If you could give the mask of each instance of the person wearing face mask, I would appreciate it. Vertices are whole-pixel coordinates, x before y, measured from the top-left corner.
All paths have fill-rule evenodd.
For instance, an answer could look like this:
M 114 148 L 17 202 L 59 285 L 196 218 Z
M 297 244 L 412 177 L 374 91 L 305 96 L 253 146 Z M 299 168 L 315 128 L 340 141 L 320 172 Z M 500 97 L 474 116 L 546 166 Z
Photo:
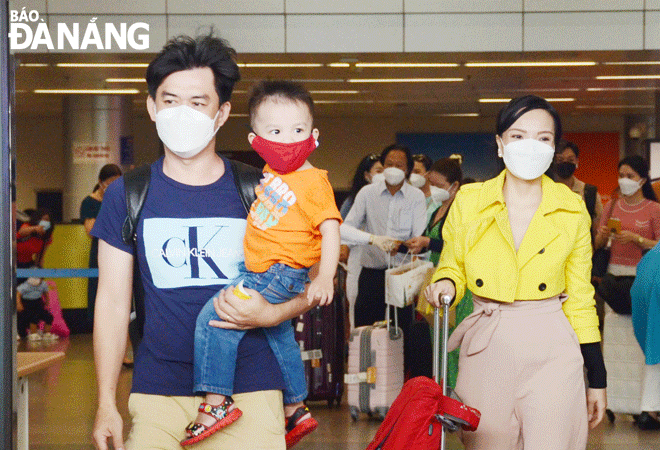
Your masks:
M 396 252 L 402 242 L 422 234 L 424 229 L 426 214 L 426 201 L 423 193 L 405 181 L 414 165 L 410 150 L 406 147 L 395 144 L 384 149 L 381 155 L 384 180 L 372 183 L 362 188 L 358 193 L 352 208 L 340 228 L 342 243 L 349 245 L 363 245 L 361 260 L 362 269 L 358 282 L 358 291 L 354 311 L 355 326 L 370 325 L 385 318 L 385 273 L 390 257 L 392 266 L 401 264 L 405 254 Z M 403 330 L 404 340 L 404 367 L 413 376 L 430 373 L 427 362 L 415 350 L 414 343 L 410 332 L 413 316 L 412 305 L 398 311 L 399 324 Z
M 171 39 L 145 70 L 148 92 L 146 107 L 164 147 L 164 155 L 150 165 L 149 185 L 134 233 L 134 243 L 125 241 L 122 231 L 127 218 L 126 175 L 108 186 L 91 234 L 99 239 L 99 278 L 94 323 L 94 345 L 98 393 L 97 413 L 93 429 L 94 444 L 100 450 L 127 448 L 133 450 L 156 448 L 178 450 L 187 425 L 195 420 L 202 397 L 194 395 L 194 334 L 197 318 L 207 301 L 239 274 L 239 266 L 243 259 L 243 243 L 250 204 L 248 192 L 254 194 L 263 171 L 227 159 L 216 152 L 216 134 L 229 117 L 233 87 L 240 78 L 234 49 L 211 33 L 197 37 L 179 36 Z M 286 449 L 285 424 L 282 402 L 283 375 L 262 328 L 276 326 L 311 309 L 305 294 L 280 304 L 270 304 L 257 291 L 247 289 L 250 299 L 237 298 L 229 288 L 216 298 L 214 305 L 221 322 L 218 327 L 247 331 L 238 345 L 233 400 L 243 415 L 228 431 L 221 430 L 196 445 L 198 450 L 215 449 L 242 450 L 251 448 Z M 131 304 L 134 263 L 144 291 L 144 322 L 142 339 L 135 352 L 130 401 L 131 422 L 128 438 L 124 443 L 123 421 L 117 407 L 116 388 L 126 344 Z
M 51 221 L 49 211 L 44 208 L 37 210 L 32 209 L 24 211 L 29 215 L 29 221 L 21 225 L 17 231 L 16 240 L 16 250 L 17 268 L 29 268 L 35 265 L 41 266 L 45 251 L 52 242 L 53 225 Z M 27 278 L 17 278 L 17 284 L 23 283 Z
M 366 185 L 383 181 L 383 167 L 380 161 L 380 155 L 373 153 L 364 157 L 360 162 L 354 174 L 350 191 L 340 207 L 340 213 L 343 219 L 345 219 L 352 206 L 357 193 Z M 346 297 L 348 304 L 349 330 L 354 329 L 354 306 L 357 295 L 358 284 L 358 279 L 361 269 L 361 264 L 360 266 L 362 246 L 355 246 L 351 248 L 347 245 L 342 243 L 340 247 L 340 262 L 346 264 Z
M 253 89 L 247 104 L 252 132 L 247 135 L 251 146 L 267 163 L 260 186 L 256 188 L 257 198 L 251 207 L 244 242 L 245 268 L 239 277 L 243 287 L 259 290 L 270 303 L 276 304 L 286 302 L 300 294 L 306 293 L 308 300 L 323 306 L 332 303 L 334 292 L 334 278 L 339 258 L 339 223 L 341 219 L 326 171 L 314 167 L 307 159 L 318 144 L 319 130 L 313 127 L 314 104 L 310 94 L 302 85 L 292 81 L 261 81 Z M 202 441 L 240 417 L 240 410 L 234 407 L 232 399 L 237 346 L 244 332 L 237 330 L 223 330 L 210 326 L 210 322 L 219 320 L 212 297 L 198 317 L 195 335 L 195 392 L 205 392 L 206 396 L 196 420 L 186 428 L 187 439 L 180 443 L 184 446 Z M 286 383 L 284 394 L 284 413 L 286 420 L 286 443 L 289 448 L 315 429 L 319 425 L 303 402 L 307 395 L 307 384 L 299 345 L 295 338 L 292 322 L 285 323 L 264 330 L 276 355 Z M 318 267 L 318 273 L 307 289 L 308 273 L 312 266 Z M 208 408 L 224 409 L 218 418 L 208 413 Z
M 438 205 L 432 212 L 423 236 L 413 238 L 405 242 L 406 246 L 415 252 L 422 252 L 427 249 L 431 251 L 429 259 L 436 266 L 438 262 L 444 243 L 442 236 L 442 229 L 446 219 L 448 211 L 462 183 L 462 171 L 458 158 L 443 158 L 435 162 L 431 167 L 427 175 L 430 182 L 438 190 L 432 194 L 437 198 L 433 199 Z M 448 354 L 447 384 L 450 388 L 455 388 L 458 371 L 458 348 Z M 455 316 L 455 326 L 461 323 L 463 319 L 473 312 L 472 302 L 469 291 L 466 291 L 465 298 L 458 303 Z M 427 318 L 432 318 L 433 314 L 432 308 L 424 298 L 418 301 L 417 310 Z
M 574 173 L 579 164 L 579 149 L 577 145 L 570 141 L 562 140 L 559 145 L 554 159 L 555 167 L 556 181 L 565 184 L 574 192 L 581 196 L 585 202 L 587 209 L 592 220 L 592 226 L 593 234 L 595 235 L 603 211 L 603 207 L 601 197 L 597 191 L 597 187 L 593 185 L 585 183 L 575 177 Z
M 106 164 L 99 170 L 98 182 L 91 194 L 84 198 L 80 207 L 80 218 L 87 234 L 91 239 L 91 244 L 89 258 L 89 268 L 98 268 L 98 239 L 94 237 L 90 234 L 97 216 L 100 210 L 104 194 L 108 186 L 123 174 L 120 167 L 114 164 Z M 93 324 L 94 308 L 97 288 L 98 278 L 88 278 L 88 301 L 87 313 L 89 325 Z M 126 363 L 131 363 L 127 359 Z
M 494 450 L 551 448 L 559 450 L 586 449 L 588 426 L 595 427 L 602 419 L 606 406 L 606 375 L 600 345 L 600 335 L 590 279 L 591 242 L 589 217 L 584 202 L 567 188 L 544 175 L 551 164 L 562 131 L 558 112 L 544 99 L 531 95 L 511 100 L 497 115 L 496 136 L 498 155 L 504 160 L 505 168 L 495 179 L 463 186 L 455 198 L 443 228 L 444 247 L 432 283 L 425 291 L 429 303 L 439 308 L 441 294 L 459 300 L 468 288 L 472 293 L 475 311 L 457 327 L 447 345 L 450 351 L 460 346 L 460 369 L 455 390 L 462 400 L 481 411 L 481 420 L 477 431 L 463 433 L 464 448 Z M 589 387 L 585 390 L 584 373 L 586 365 Z
M 606 354 L 615 355 L 623 343 L 614 340 L 614 336 L 623 325 L 632 328 L 632 304 L 630 291 L 636 276 L 637 266 L 645 252 L 654 247 L 660 241 L 660 206 L 649 181 L 649 168 L 647 162 L 637 154 L 623 158 L 619 163 L 619 196 L 612 199 L 605 207 L 594 242 L 595 249 L 610 245 L 610 258 L 606 273 L 597 286 L 596 295 L 611 308 L 606 308 L 604 320 L 604 350 Z M 643 429 L 660 429 L 660 422 L 657 412 L 644 409 L 644 398 L 642 397 L 642 414 L 636 418 L 637 425 Z M 641 411 L 631 410 L 625 396 L 612 398 L 611 410 L 615 412 L 637 413 Z M 617 358 L 609 356 L 608 362 L 612 367 L 609 371 L 616 373 Z M 616 383 L 626 383 L 630 381 L 617 378 Z M 620 324 L 615 328 L 610 328 L 614 322 Z M 628 360 L 620 363 L 627 364 Z M 637 349 L 634 341 L 632 345 Z

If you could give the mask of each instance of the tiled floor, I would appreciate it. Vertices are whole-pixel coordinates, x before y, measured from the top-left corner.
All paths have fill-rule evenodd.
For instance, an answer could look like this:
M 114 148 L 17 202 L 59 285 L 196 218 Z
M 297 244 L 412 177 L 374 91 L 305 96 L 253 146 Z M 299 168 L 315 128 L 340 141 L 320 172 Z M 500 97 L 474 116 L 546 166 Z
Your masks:
M 25 342 L 19 343 L 19 350 L 53 351 L 58 350 L 66 351 L 66 358 L 63 362 L 30 377 L 30 450 L 89 450 L 94 448 L 90 438 L 96 407 L 96 391 L 91 339 L 91 335 L 76 335 L 49 346 L 29 345 Z M 320 424 L 319 429 L 295 447 L 299 450 L 316 450 L 327 449 L 360 450 L 365 449 L 379 426 L 379 422 L 363 417 L 355 423 L 350 419 L 347 406 L 329 408 L 323 403 L 311 403 L 311 407 Z M 606 421 L 590 434 L 588 448 L 607 450 L 642 450 L 660 449 L 660 432 L 643 432 L 634 427 L 629 417 L 618 415 L 614 425 Z M 123 369 L 120 376 L 118 396 L 125 422 L 129 422 L 126 405 L 131 375 L 130 370 Z M 449 436 L 447 448 L 453 450 L 462 448 L 454 436 Z

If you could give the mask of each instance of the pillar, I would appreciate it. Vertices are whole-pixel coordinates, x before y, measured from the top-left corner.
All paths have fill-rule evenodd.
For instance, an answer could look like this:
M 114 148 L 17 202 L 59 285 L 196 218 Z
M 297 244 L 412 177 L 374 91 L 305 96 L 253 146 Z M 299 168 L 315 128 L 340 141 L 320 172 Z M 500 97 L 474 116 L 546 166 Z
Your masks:
M 98 180 L 98 173 L 105 164 L 112 163 L 122 166 L 121 155 L 121 141 L 132 136 L 131 122 L 132 116 L 132 97 L 115 95 L 71 95 L 65 97 L 63 103 L 65 156 L 67 160 L 65 165 L 67 172 L 63 196 L 63 221 L 68 222 L 79 217 L 79 210 L 82 200 L 91 193 Z

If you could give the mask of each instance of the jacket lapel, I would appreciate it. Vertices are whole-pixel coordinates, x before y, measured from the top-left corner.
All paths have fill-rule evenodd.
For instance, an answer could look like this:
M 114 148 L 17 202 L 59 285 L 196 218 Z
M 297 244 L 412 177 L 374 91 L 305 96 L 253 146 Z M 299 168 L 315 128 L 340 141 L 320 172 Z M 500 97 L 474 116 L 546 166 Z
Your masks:
M 525 234 L 518 251 L 518 264 L 521 269 L 525 264 L 530 261 L 532 257 L 542 251 L 552 241 L 559 236 L 559 232 L 555 227 L 554 223 L 544 214 L 540 211 L 536 212 Z

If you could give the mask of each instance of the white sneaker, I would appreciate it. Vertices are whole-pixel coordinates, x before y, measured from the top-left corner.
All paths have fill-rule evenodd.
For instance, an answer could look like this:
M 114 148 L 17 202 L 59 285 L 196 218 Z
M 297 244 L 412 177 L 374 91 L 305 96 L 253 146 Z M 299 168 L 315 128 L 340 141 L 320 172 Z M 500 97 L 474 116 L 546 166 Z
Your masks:
M 43 340 L 53 341 L 54 340 L 58 340 L 59 338 L 59 336 L 53 333 L 49 332 L 45 332 L 43 335 Z
M 38 332 L 36 333 L 29 333 L 27 337 L 28 341 L 39 341 L 43 338 L 42 337 Z

